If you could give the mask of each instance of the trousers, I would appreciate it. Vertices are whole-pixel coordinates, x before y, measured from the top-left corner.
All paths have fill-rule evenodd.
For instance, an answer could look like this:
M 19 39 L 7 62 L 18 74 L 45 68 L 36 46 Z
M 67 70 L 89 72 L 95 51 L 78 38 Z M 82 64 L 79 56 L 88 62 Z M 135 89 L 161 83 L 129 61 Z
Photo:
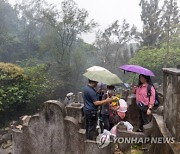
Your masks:
M 96 133 L 97 118 L 97 113 L 85 112 L 85 121 L 86 135 L 86 139 L 90 140 L 94 140 Z

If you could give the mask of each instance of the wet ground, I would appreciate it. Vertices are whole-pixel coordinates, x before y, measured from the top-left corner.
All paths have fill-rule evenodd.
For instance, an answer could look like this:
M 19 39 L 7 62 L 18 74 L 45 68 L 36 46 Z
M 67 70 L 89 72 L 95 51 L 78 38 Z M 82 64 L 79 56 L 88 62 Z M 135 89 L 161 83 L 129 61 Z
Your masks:
M 116 144 L 115 150 L 116 148 L 116 152 L 113 154 L 150 154 L 149 150 L 150 148 L 150 144 L 138 145 L 134 145 L 136 144 L 132 145 L 130 149 L 126 152 L 124 153 L 121 151 L 120 150 Z

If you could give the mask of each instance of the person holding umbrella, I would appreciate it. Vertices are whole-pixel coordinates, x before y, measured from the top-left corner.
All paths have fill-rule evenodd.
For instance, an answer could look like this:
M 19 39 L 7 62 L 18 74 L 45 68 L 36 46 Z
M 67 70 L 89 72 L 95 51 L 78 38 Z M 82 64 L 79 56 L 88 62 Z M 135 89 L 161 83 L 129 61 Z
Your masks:
M 111 100 L 113 99 L 108 97 L 104 100 L 99 101 L 97 95 L 97 94 L 94 88 L 97 86 L 98 82 L 89 79 L 88 81 L 89 81 L 88 85 L 86 85 L 83 89 L 83 95 L 84 105 L 84 109 L 86 128 L 86 139 L 93 140 L 95 136 L 97 121 L 98 116 L 97 115 L 98 111 L 98 107 L 99 105 L 103 105 L 107 103 L 113 101 Z
M 139 127 L 138 132 L 142 132 L 143 130 L 143 125 L 144 125 L 150 122 L 151 118 L 152 109 L 154 105 L 155 101 L 155 89 L 152 83 L 150 76 L 155 76 L 154 73 L 150 70 L 141 66 L 137 65 L 123 65 L 119 68 L 121 69 L 128 72 L 131 72 L 135 73 L 140 74 L 139 77 L 139 82 L 137 86 L 135 86 L 133 90 L 136 95 L 136 102 L 138 107 L 140 124 Z M 149 92 L 150 90 L 150 94 Z
M 98 106 L 100 106 L 112 101 L 112 98 L 108 97 L 106 99 L 102 100 L 98 100 L 98 98 L 96 90 L 94 89 L 97 85 L 99 81 L 100 82 L 109 85 L 120 83 L 122 83 L 121 79 L 116 75 L 112 73 L 106 69 L 102 67 L 96 66 L 89 68 L 86 73 L 85 73 L 82 75 L 89 79 L 88 80 L 89 83 L 83 89 L 84 110 L 84 111 L 86 126 L 86 138 L 92 141 L 95 136 L 96 128 L 98 117 Z
M 145 76 L 147 75 L 140 74 L 139 77 L 139 81 L 138 85 L 134 87 L 134 90 L 133 90 L 136 95 L 136 101 L 138 108 L 139 114 L 139 118 L 140 122 L 139 129 L 136 131 L 141 132 L 143 131 L 143 125 L 147 124 L 151 121 L 151 117 L 152 109 L 154 105 L 155 99 L 155 90 L 153 86 L 151 86 L 151 96 L 148 97 L 148 91 L 147 93 L 148 85 L 152 85 L 151 79 L 150 76 Z

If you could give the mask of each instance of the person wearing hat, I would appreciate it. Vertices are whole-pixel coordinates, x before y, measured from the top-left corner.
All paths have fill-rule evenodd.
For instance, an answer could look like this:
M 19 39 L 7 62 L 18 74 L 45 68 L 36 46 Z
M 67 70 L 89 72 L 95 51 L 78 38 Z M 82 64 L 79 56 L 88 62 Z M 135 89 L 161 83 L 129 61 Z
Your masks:
M 104 129 L 105 129 L 109 130 L 121 120 L 123 120 L 125 118 L 126 114 L 125 114 L 127 110 L 127 104 L 125 100 L 123 99 L 119 99 L 117 100 L 118 104 L 117 106 L 113 106 L 113 102 L 112 101 L 102 106 L 102 117 L 104 125 Z M 103 99 L 106 99 L 108 97 L 113 97 L 115 93 L 115 86 L 111 85 L 106 87 L 108 88 L 106 89 L 108 89 L 106 94 L 104 94 Z
M 99 105 L 103 105 L 113 100 L 111 99 L 113 98 L 108 97 L 104 100 L 99 101 L 98 98 L 96 90 L 94 88 L 97 86 L 98 82 L 96 81 L 88 80 L 89 83 L 83 89 L 83 93 L 84 109 L 83 107 L 85 117 L 86 129 L 86 139 L 93 140 L 95 136 L 97 121 L 97 117 L 98 107 Z
M 118 108 L 117 113 L 121 119 L 124 119 L 126 115 L 127 107 L 127 103 L 124 99 L 120 99 L 119 102 L 119 110 Z
M 111 128 L 115 125 L 121 121 L 126 119 L 127 103 L 124 99 L 119 99 L 118 102 L 118 106 L 113 106 L 112 102 L 110 105 L 110 123 L 111 127 L 109 128 Z
M 126 116 L 127 106 L 128 108 L 127 103 L 124 99 L 119 99 L 119 105 L 117 111 L 117 115 L 119 116 L 119 120 L 117 124 L 116 124 L 111 128 L 110 132 L 115 138 L 117 134 L 117 127 L 120 123 L 120 125 L 125 125 L 127 127 L 127 131 L 131 131 L 131 132 L 133 131 L 133 127 L 128 121 L 124 121 L 124 120 Z

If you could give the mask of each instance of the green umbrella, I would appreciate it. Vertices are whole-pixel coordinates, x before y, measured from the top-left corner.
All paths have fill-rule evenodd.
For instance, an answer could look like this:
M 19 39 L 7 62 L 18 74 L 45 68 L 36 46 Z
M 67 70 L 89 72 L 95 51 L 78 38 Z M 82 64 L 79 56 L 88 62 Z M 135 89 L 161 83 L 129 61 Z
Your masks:
M 122 83 L 121 79 L 116 75 L 110 72 L 104 71 L 89 71 L 83 74 L 83 75 L 89 79 L 94 81 L 101 82 L 108 85 L 114 85 L 120 83 Z

